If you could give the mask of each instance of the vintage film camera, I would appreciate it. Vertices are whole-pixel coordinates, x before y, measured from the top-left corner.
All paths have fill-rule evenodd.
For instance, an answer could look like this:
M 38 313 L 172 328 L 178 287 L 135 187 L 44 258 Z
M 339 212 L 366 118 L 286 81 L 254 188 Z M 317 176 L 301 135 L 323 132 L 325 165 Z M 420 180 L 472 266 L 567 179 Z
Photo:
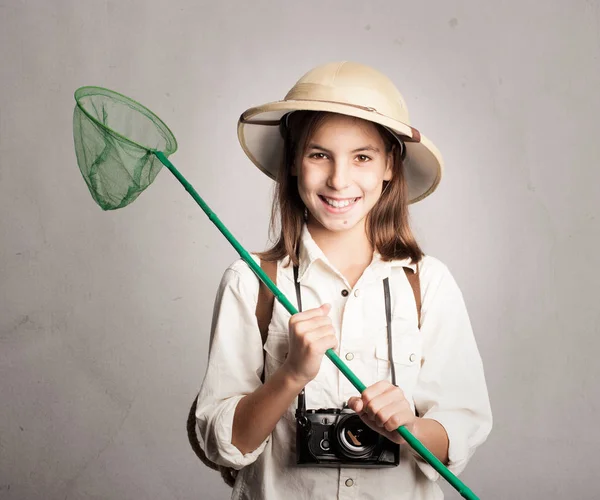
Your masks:
M 304 389 L 298 398 L 298 409 L 296 413 L 296 457 L 298 466 L 370 468 L 396 467 L 399 463 L 399 446 L 366 425 L 354 411 L 344 408 L 309 410 L 305 409 Z

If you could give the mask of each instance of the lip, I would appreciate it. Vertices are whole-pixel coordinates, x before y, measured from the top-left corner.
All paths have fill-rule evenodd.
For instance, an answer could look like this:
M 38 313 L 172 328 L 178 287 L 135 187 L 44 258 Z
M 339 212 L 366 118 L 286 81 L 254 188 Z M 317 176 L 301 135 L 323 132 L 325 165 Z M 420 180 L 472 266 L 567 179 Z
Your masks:
M 326 198 L 337 201 L 353 200 L 357 198 L 361 198 L 359 196 L 349 197 L 342 198 L 338 197 L 329 196 L 323 195 L 318 195 L 319 197 Z
M 324 207 L 329 213 L 336 214 L 344 214 L 352 210 L 355 206 L 363 198 L 359 197 L 341 198 L 336 198 L 327 196 L 327 198 L 333 200 L 338 201 L 351 200 L 356 199 L 356 201 L 345 207 L 339 207 L 341 208 L 334 207 L 330 205 L 324 200 L 324 196 L 319 195 L 319 199 Z

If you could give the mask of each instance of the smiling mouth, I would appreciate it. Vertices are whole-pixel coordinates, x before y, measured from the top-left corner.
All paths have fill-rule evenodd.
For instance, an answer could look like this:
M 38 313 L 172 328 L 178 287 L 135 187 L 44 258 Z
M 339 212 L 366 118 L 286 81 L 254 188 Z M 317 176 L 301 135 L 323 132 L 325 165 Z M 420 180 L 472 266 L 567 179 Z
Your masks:
M 353 198 L 349 198 L 341 200 L 334 199 L 319 195 L 319 198 L 331 207 L 340 209 L 345 208 L 357 202 L 361 198 L 359 197 Z

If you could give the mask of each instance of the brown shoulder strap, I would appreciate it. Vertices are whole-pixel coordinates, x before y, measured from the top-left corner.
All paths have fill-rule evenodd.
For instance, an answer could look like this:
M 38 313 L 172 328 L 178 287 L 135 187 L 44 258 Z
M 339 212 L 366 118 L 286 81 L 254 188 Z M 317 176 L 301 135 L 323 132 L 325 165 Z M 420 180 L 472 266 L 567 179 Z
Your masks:
M 418 326 L 420 330 L 421 324 L 421 293 L 420 288 L 419 267 L 417 262 L 417 268 L 416 273 L 409 268 L 403 267 L 408 280 L 413 290 L 414 296 L 415 298 L 418 317 Z
M 274 296 L 265 284 L 259 279 L 259 289 L 256 310 L 256 316 L 264 346 L 267 336 L 268 330 L 272 315 L 274 303 Z M 277 261 L 265 261 L 261 259 L 261 268 L 274 283 L 277 284 Z

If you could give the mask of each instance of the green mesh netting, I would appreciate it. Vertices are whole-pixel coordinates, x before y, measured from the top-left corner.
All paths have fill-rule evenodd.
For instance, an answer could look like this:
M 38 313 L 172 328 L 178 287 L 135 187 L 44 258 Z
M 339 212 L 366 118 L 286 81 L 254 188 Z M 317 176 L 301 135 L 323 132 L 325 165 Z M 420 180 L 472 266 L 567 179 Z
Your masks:
M 75 92 L 76 104 L 73 119 L 73 127 L 76 156 L 79 167 L 93 198 L 103 210 L 111 210 L 125 207 L 136 199 L 142 191 L 152 183 L 161 168 L 162 164 L 152 152 L 159 151 L 168 156 L 177 150 L 177 142 L 171 131 L 154 113 L 135 101 L 115 92 L 99 87 L 82 87 Z

